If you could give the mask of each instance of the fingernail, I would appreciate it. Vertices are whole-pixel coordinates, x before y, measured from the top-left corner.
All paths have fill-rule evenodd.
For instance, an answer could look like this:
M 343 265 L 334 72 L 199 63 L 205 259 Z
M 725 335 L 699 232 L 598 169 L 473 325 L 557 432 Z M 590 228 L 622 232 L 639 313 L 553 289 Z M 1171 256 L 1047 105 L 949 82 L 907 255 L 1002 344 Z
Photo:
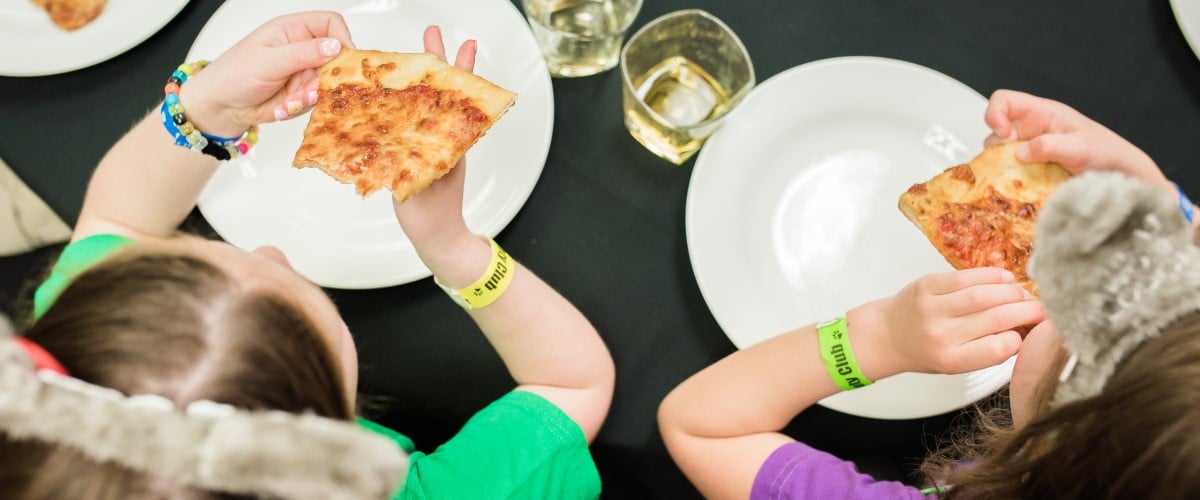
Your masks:
M 1007 270 L 1002 269 L 1001 272 L 1002 279 L 1006 282 L 1012 282 L 1016 279 L 1013 273 Z
M 308 93 L 308 103 L 311 105 L 315 105 L 316 102 L 318 98 L 318 92 L 315 90 L 313 90 Z
M 321 54 L 327 57 L 335 56 L 341 51 L 341 45 L 340 41 L 334 38 L 329 38 L 322 41 L 319 46 Z
M 300 101 L 290 101 L 286 103 L 287 107 L 287 113 L 290 115 L 294 115 L 298 113 L 304 107 Z
M 289 117 L 287 110 L 280 106 L 275 109 L 274 115 L 277 120 L 283 120 Z

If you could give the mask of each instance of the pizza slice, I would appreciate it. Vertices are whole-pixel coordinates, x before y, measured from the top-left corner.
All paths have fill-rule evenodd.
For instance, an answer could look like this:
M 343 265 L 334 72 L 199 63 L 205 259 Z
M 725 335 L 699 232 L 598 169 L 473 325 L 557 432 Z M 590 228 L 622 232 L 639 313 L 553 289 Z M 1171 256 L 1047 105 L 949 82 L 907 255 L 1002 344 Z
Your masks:
M 106 0 L 31 0 L 37 5 L 47 11 L 52 21 L 61 28 L 69 31 L 83 27 L 99 16 L 106 4 Z
M 899 207 L 902 213 L 918 227 L 954 268 L 999 267 L 1011 271 L 1016 277 L 1016 282 L 1037 297 L 1037 288 L 1027 274 L 1027 262 L 1032 251 L 1034 228 L 1037 215 L 1043 203 L 1070 174 L 1059 165 L 1052 163 L 1023 163 L 1016 158 L 1015 152 L 1018 142 L 988 148 L 968 163 L 949 168 L 926 182 L 914 185 L 899 197 Z
M 428 53 L 392 53 L 364 50 L 345 50 L 319 70 L 318 98 L 293 161 L 293 166 L 318 168 L 340 182 L 354 184 L 358 194 L 365 196 L 380 189 L 389 189 L 397 200 L 407 200 L 450 171 L 456 163 L 514 103 L 515 95 L 472 73 L 448 64 Z

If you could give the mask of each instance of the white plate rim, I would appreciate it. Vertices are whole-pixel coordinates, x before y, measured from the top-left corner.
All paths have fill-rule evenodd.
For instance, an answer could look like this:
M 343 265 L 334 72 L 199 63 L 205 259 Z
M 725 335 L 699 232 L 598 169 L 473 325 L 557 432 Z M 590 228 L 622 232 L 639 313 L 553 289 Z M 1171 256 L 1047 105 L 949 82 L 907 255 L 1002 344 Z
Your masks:
M 47 27 L 58 31 L 49 34 L 51 40 L 60 40 L 70 45 L 63 51 L 64 46 L 56 46 L 41 42 L 32 43 L 28 40 L 19 40 L 22 49 L 21 56 L 0 58 L 0 76 L 21 77 L 45 76 L 71 72 L 98 64 L 122 54 L 144 42 L 172 21 L 187 4 L 189 0 L 150 0 L 141 2 L 134 16 L 121 15 L 123 21 L 134 20 L 137 24 L 121 23 L 111 18 L 132 9 L 116 2 L 126 0 L 112 0 L 95 20 L 85 26 L 70 32 L 66 32 L 52 23 L 43 10 L 27 0 L 22 0 L 41 12 Z M 0 42 L 12 46 L 4 40 L 4 30 L 0 30 Z M 128 38 L 113 35 L 128 34 Z
M 702 182 L 706 170 L 716 168 L 705 153 L 713 148 L 706 147 L 701 150 L 694 166 L 685 203 L 685 230 L 689 252 L 689 258 L 698 287 L 715 320 L 732 343 L 739 349 L 745 348 L 754 343 L 743 345 L 737 336 L 729 333 L 739 327 L 721 314 L 720 307 L 714 304 L 716 283 L 710 282 L 710 276 L 703 269 L 706 263 L 698 261 L 700 252 L 695 251 L 700 213 L 696 208 L 702 205 L 697 185 Z M 747 96 L 740 107 L 731 112 L 727 120 L 737 120 L 738 113 L 744 109 L 745 104 L 768 92 L 774 87 L 810 71 L 826 69 L 840 65 L 887 65 L 916 71 L 976 96 L 982 104 L 986 105 L 986 98 L 967 85 L 938 71 L 907 61 L 875 56 L 843 56 L 813 61 L 790 68 L 773 76 L 760 84 Z M 853 404 L 847 405 L 839 399 L 852 393 L 838 394 L 822 400 L 817 404 L 845 413 L 862 417 L 889 420 L 925 418 L 956 410 L 974 403 L 999 389 L 1008 382 L 1015 357 L 1002 364 L 967 374 L 953 375 L 903 374 L 904 377 L 965 377 L 986 372 L 990 377 L 979 397 L 965 398 L 959 406 L 940 408 L 909 408 L 906 412 L 894 413 L 866 410 Z M 723 126 L 709 140 L 709 144 L 721 141 Z M 982 112 L 979 119 L 982 123 Z
M 1200 4 L 1194 1 L 1189 2 L 1184 0 L 1171 0 L 1170 2 L 1174 15 L 1184 37 L 1195 55 L 1200 59 Z
M 534 49 L 532 60 L 536 60 L 537 83 L 533 92 L 518 92 L 517 104 L 509 111 L 509 115 L 525 102 L 538 97 L 537 105 L 544 107 L 544 112 L 538 119 L 544 132 L 538 135 L 536 130 L 525 135 L 531 141 L 523 147 L 539 152 L 530 161 L 532 181 L 506 192 L 498 211 L 482 214 L 481 209 L 471 212 L 472 199 L 464 199 L 464 215 L 471 230 L 477 234 L 494 238 L 512 221 L 531 195 L 548 159 L 554 124 L 554 104 L 553 87 L 545 61 L 533 38 L 523 15 L 510 1 L 492 0 L 503 9 L 512 13 L 514 21 L 519 20 L 523 32 L 528 34 L 528 45 Z M 405 269 L 378 273 L 371 278 L 345 279 L 332 278 L 320 279 L 309 278 L 323 287 L 342 289 L 371 289 L 402 285 L 429 277 L 432 273 L 412 253 L 412 258 L 406 260 Z M 217 233 L 231 243 L 237 244 L 221 232 L 222 221 L 214 219 L 207 207 L 211 195 L 207 188 L 197 204 L 201 213 Z M 224 9 L 240 9 L 243 3 L 260 4 L 251 0 L 227 0 L 212 16 L 216 19 Z M 197 37 L 197 41 L 204 39 L 206 30 L 219 29 L 210 20 Z M 306 10 L 296 7 L 278 9 L 277 15 Z M 451 3 L 432 2 L 433 8 L 441 8 Z M 506 123 L 502 118 L 488 135 Z M 353 9 L 356 4 L 345 4 L 338 8 Z M 195 44 L 189 52 L 190 59 L 197 48 Z M 304 269 L 296 266 L 297 271 L 306 274 Z M 394 1 L 386 1 L 382 4 L 398 4 Z M 450 28 L 443 23 L 444 32 Z M 533 171 L 532 165 L 536 165 L 536 176 Z M 373 2 L 357 2 L 366 5 Z M 481 142 L 489 138 L 486 134 Z M 237 245 L 249 249 L 246 245 Z M 451 9 L 457 6 L 445 7 Z

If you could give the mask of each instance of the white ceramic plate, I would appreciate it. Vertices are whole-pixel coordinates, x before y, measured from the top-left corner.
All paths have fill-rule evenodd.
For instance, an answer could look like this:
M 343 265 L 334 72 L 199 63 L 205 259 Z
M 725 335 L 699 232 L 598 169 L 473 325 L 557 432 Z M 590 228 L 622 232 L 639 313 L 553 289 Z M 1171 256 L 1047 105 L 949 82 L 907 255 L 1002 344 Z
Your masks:
M 1195 54 L 1200 58 L 1200 1 L 1196 0 L 1171 0 L 1171 5 L 1178 23 L 1185 37 Z
M 73 31 L 66 31 L 53 24 L 45 10 L 28 0 L 0 0 L 0 46 L 7 47 L 0 61 L 0 76 L 40 76 L 68 72 L 100 63 L 124 52 L 144 41 L 173 19 L 186 4 L 188 0 L 109 0 L 101 14 L 88 25 Z
M 553 93 L 545 63 L 522 15 L 506 0 L 366 0 L 335 2 L 312 0 L 229 0 L 220 7 L 199 35 L 187 59 L 214 58 L 264 21 L 286 13 L 334 8 L 344 16 L 357 47 L 400 52 L 421 52 L 421 33 L 428 24 L 441 25 L 450 54 L 468 37 L 479 41 L 475 72 L 518 95 L 516 105 L 470 150 L 463 212 L 468 225 L 475 233 L 494 236 L 505 227 L 527 200 L 541 173 L 550 144 L 553 121 Z M 248 250 L 266 244 L 280 247 L 297 271 L 314 282 L 327 287 L 361 289 L 403 284 L 431 275 L 394 219 L 388 192 L 380 191 L 362 200 L 350 185 L 340 184 L 316 169 L 297 170 L 290 165 L 308 120 L 307 115 L 289 121 L 261 126 L 260 141 L 249 155 L 219 169 L 199 199 L 200 212 L 226 241 Z
M 802 325 L 835 317 L 864 302 L 891 295 L 921 275 L 952 269 L 917 229 L 897 209 L 898 196 L 911 186 L 977 154 L 988 131 L 982 120 L 987 100 L 970 88 L 942 74 L 911 63 L 872 57 L 845 57 L 812 62 L 778 74 L 754 89 L 705 145 L 696 162 L 687 197 L 686 228 L 691 262 L 700 289 L 717 322 L 740 349 Z M 820 401 L 823 406 L 854 415 L 884 419 L 909 419 L 936 415 L 969 405 L 999 389 L 1011 377 L 1011 360 L 1002 365 L 968 374 L 952 376 L 907 373 Z

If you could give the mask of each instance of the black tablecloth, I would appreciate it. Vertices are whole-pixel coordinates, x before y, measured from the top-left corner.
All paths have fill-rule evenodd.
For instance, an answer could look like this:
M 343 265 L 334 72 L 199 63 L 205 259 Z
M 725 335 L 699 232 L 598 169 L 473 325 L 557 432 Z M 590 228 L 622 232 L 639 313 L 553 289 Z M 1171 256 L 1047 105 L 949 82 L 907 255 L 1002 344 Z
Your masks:
M 657 403 L 679 381 L 734 349 L 711 316 L 697 288 L 689 262 L 683 219 L 691 162 L 679 168 L 653 157 L 628 136 L 621 123 L 619 72 L 611 71 L 592 77 L 554 81 L 556 113 L 552 147 L 540 181 L 524 207 L 497 240 L 574 303 L 595 323 L 612 351 L 618 374 L 613 409 L 593 448 L 609 498 L 678 498 L 696 494 L 673 466 L 658 437 L 654 418 Z M 632 29 L 668 11 L 700 7 L 720 17 L 741 37 L 752 56 L 760 82 L 795 65 L 833 56 L 870 55 L 906 60 L 940 71 L 987 95 L 997 88 L 1013 88 L 1065 101 L 1140 145 L 1184 188 L 1200 196 L 1200 175 L 1194 166 L 1200 154 L 1200 63 L 1190 50 L 1166 0 L 1107 2 L 1078 0 L 1047 2 L 789 1 L 655 0 L 646 2 Z M 192 40 L 220 3 L 197 0 L 154 37 L 115 59 L 73 73 L 35 78 L 0 78 L 0 155 L 70 223 L 77 216 L 89 174 L 106 149 L 159 98 L 166 73 L 184 59 Z M 452 433 L 474 412 L 512 386 L 497 356 L 465 316 L 428 279 L 408 285 L 367 291 L 331 291 L 359 344 L 365 400 L 382 421 L 414 437 L 419 446 L 429 450 Z M 897 478 L 950 423 L 954 414 L 913 421 L 875 421 L 815 408 L 799 416 L 789 430 L 800 439 L 849 458 L 884 476 Z M 0 259 L 1 299 L 18 309 L 23 286 L 54 253 L 55 247 L 29 255 Z M 189 225 L 205 232 L 204 222 L 195 214 Z

